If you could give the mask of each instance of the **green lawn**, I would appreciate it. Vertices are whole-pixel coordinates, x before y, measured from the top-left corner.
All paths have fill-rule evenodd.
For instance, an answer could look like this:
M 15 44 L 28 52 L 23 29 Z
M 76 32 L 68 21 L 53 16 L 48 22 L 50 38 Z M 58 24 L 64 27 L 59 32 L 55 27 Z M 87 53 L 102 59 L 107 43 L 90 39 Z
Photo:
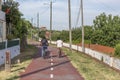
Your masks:
M 35 46 L 30 46 L 30 45 L 24 50 L 26 51 L 20 52 L 22 53 L 18 56 L 14 58 L 15 59 L 11 61 L 14 63 L 10 66 L 12 66 L 11 71 L 11 73 L 7 72 L 3 71 L 5 70 L 1 71 L 0 72 L 0 80 L 19 80 L 19 76 L 20 72 L 24 72 L 25 68 L 28 66 L 32 59 L 33 55 L 37 52 L 37 48 L 33 47 Z M 17 64 L 16 61 L 18 59 L 20 59 L 21 62 Z
M 72 51 L 72 53 L 69 51 L 70 50 L 65 48 L 63 49 L 66 55 L 68 55 L 69 59 L 70 59 L 72 64 L 73 64 L 73 66 L 77 68 L 77 69 L 80 73 L 85 79 L 86 80 L 120 80 L 120 73 L 119 73 L 105 65 L 102 64 L 88 56 L 87 56 L 83 53 L 78 52 L 74 51 Z

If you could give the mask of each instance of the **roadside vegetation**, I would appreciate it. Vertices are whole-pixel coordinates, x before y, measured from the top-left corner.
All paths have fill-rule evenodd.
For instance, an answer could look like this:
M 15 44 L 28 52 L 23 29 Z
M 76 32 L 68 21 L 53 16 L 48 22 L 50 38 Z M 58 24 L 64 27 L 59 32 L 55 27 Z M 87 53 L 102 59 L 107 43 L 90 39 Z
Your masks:
M 25 67 L 30 63 L 32 58 L 31 58 L 37 50 L 35 47 L 31 46 L 27 46 L 27 37 L 38 40 L 39 37 L 45 33 L 43 30 L 43 32 L 34 26 L 33 26 L 31 22 L 21 17 L 24 15 L 19 11 L 19 3 L 15 1 L 11 0 L 4 0 L 4 4 L 2 6 L 2 11 L 6 12 L 6 31 L 7 39 L 9 40 L 13 39 L 20 38 L 21 48 L 22 52 L 21 53 L 16 59 L 20 58 L 21 62 L 22 63 L 16 64 L 16 62 L 13 62 L 11 71 L 13 72 L 9 73 L 4 72 L 6 71 L 1 71 L 0 74 L 0 80 L 16 80 L 20 78 L 18 76 L 20 72 L 24 71 Z M 98 44 L 115 48 L 115 51 L 114 56 L 120 57 L 120 17 L 118 16 L 112 16 L 111 14 L 107 15 L 104 13 L 103 13 L 99 15 L 93 20 L 93 26 L 88 26 L 90 25 L 84 26 L 85 34 L 85 43 L 88 44 Z M 85 79 L 86 80 L 119 80 L 120 78 L 120 74 L 113 70 L 114 69 L 109 68 L 106 66 L 97 62 L 89 57 L 83 54 L 78 53 L 74 51 L 72 54 L 69 50 L 65 49 L 64 48 L 65 52 L 71 60 L 72 64 L 75 66 Z M 69 40 L 69 32 L 68 30 L 64 30 L 60 31 L 53 30 L 52 33 L 52 40 L 56 40 L 59 35 L 64 42 L 68 42 Z M 81 43 L 82 33 L 82 29 L 79 25 L 79 27 L 75 28 L 72 29 L 72 40 L 74 44 L 78 44 Z M 7 76 L 9 77 L 6 77 Z
M 21 49 L 25 49 L 25 48 L 27 44 L 27 38 L 29 37 L 33 39 L 33 38 L 37 40 L 38 40 L 39 36 L 40 37 L 46 32 L 41 30 L 35 26 L 32 25 L 32 23 L 24 18 L 22 18 L 23 14 L 20 12 L 19 7 L 19 3 L 17 1 L 9 0 L 4 0 L 4 1 L 2 5 L 2 11 L 6 12 L 6 32 L 7 38 L 8 40 L 13 39 L 20 38 L 21 48 Z M 106 15 L 104 12 L 95 17 L 94 21 L 93 19 L 93 26 L 87 25 L 84 26 L 85 37 L 84 35 L 85 40 L 85 44 L 96 44 L 100 45 L 109 46 L 115 48 L 116 45 L 120 44 L 120 16 L 116 15 L 117 16 L 114 16 L 111 14 Z M 81 43 L 82 37 L 82 30 L 81 26 L 79 26 L 75 28 L 72 28 L 72 41 L 74 44 L 78 44 Z M 58 36 L 62 38 L 61 39 L 65 42 L 68 42 L 69 40 L 69 30 L 64 30 L 60 31 L 52 30 L 52 40 L 56 40 Z M 115 55 L 112 56 L 118 56 L 120 55 L 120 51 L 119 49 L 119 54 L 117 53 L 111 53 Z M 48 29 L 47 31 L 49 31 Z
M 104 13 L 99 14 L 101 15 L 95 16 L 97 17 L 93 20 L 93 24 L 92 26 L 86 25 L 88 26 L 84 26 L 84 30 L 85 34 L 84 38 L 85 40 L 85 44 L 96 44 L 100 45 L 107 46 L 115 48 L 116 45 L 120 44 L 120 17 L 116 15 L 117 16 L 113 16 L 112 14 L 107 15 Z M 72 40 L 73 44 L 80 44 L 82 41 L 82 27 L 75 27 L 77 28 L 72 28 Z M 65 42 L 69 42 L 69 30 L 64 30 L 60 31 L 53 31 L 52 34 L 52 40 L 55 40 L 56 42 L 56 37 L 60 36 L 63 41 Z M 120 49 L 117 48 L 117 49 L 114 50 L 118 50 L 113 53 L 108 53 L 111 54 L 114 56 L 119 56 L 120 58 Z
M 72 54 L 69 49 L 65 48 L 63 49 L 65 53 L 71 61 L 71 62 L 73 65 L 85 79 L 86 80 L 119 80 L 120 78 L 120 72 L 118 72 L 109 67 L 105 65 L 100 62 L 99 62 L 84 54 L 79 52 L 73 51 L 72 50 Z
M 0 80 L 19 80 L 19 75 L 20 73 L 25 71 L 25 68 L 29 65 L 32 60 L 32 58 L 35 54 L 36 52 L 37 54 L 37 48 L 33 46 L 29 45 L 30 46 L 27 46 L 25 50 L 21 52 L 21 54 L 16 57 L 12 60 L 11 71 L 12 72 L 8 72 L 4 71 L 4 68 L 1 72 L 0 70 Z M 20 59 L 20 63 L 17 63 L 17 60 Z
M 117 44 L 115 47 L 115 55 L 120 58 L 120 44 Z

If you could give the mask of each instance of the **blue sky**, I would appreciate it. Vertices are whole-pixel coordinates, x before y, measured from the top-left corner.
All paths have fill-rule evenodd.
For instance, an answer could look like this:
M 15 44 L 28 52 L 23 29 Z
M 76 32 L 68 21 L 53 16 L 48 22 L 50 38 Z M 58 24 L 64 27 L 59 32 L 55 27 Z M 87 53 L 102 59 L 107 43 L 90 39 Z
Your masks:
M 104 12 L 107 14 L 118 15 L 120 15 L 120 4 L 119 6 L 120 0 L 83 0 L 84 10 L 84 25 L 92 25 L 93 23 L 93 19 L 95 19 L 95 17 Z M 50 10 L 49 5 L 50 0 L 16 0 L 20 5 L 19 7 L 20 11 L 25 15 L 23 17 L 27 19 L 27 20 L 31 20 L 32 17 L 33 19 L 34 25 L 36 25 L 37 21 L 36 22 L 37 18 L 37 14 L 39 11 L 40 19 L 39 17 L 40 21 L 40 23 L 39 21 L 40 26 L 44 26 L 48 28 L 49 30 L 49 11 L 50 13 L 49 8 Z M 57 30 L 61 30 L 65 29 L 65 30 L 69 28 L 68 25 L 68 0 L 53 0 L 53 29 Z M 80 5 L 80 0 L 71 0 L 71 9 L 72 23 L 72 27 L 75 27 L 75 25 L 79 9 Z M 78 24 L 77 27 L 81 25 L 80 19 Z

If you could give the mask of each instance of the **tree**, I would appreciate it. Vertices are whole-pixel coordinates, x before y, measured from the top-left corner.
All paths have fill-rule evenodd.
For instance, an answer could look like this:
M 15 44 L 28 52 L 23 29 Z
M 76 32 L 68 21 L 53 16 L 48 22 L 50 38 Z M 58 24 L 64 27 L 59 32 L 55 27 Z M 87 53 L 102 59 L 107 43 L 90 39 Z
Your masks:
M 72 31 L 72 42 L 76 44 L 81 42 L 82 35 L 82 31 L 81 27 L 77 27 L 79 28 L 73 28 Z
M 109 15 L 108 16 L 104 13 L 100 14 L 99 16 L 95 17 L 97 18 L 93 21 L 94 23 L 93 27 L 94 31 L 92 35 L 92 43 L 96 43 L 108 46 L 112 46 L 113 47 L 120 42 L 120 17 L 119 16 L 115 16 Z
M 6 11 L 6 20 L 7 34 L 6 33 L 8 41 L 9 39 L 20 38 L 21 46 L 22 50 L 23 49 L 26 47 L 27 43 L 27 37 L 28 31 L 32 28 L 32 24 L 28 21 L 23 18 L 21 18 L 23 15 L 19 10 L 18 6 L 19 8 L 19 3 L 12 0 L 8 0 L 10 1 L 5 1 L 3 5 L 2 4 L 2 9 L 5 13 Z
M 22 14 L 19 10 L 18 8 L 19 4 L 18 2 L 13 1 L 9 0 L 11 1 L 5 1 L 3 5 L 2 4 L 2 9 L 5 13 L 6 11 L 6 22 L 7 32 L 7 36 L 9 36 L 13 35 L 13 38 L 17 38 L 16 37 L 15 35 L 16 35 L 15 31 L 16 33 L 15 29 L 16 31 L 16 26 L 18 26 L 20 22 L 19 22 L 21 19 Z
M 60 35 L 60 37 L 64 42 L 68 42 L 69 40 L 69 31 L 65 30 L 63 30 Z

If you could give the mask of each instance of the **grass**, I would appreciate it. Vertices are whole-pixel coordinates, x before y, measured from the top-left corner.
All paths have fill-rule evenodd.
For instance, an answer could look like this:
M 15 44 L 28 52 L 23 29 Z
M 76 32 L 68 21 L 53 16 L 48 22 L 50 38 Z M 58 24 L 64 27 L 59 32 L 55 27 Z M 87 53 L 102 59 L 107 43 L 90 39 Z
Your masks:
M 72 53 L 69 51 L 70 50 L 65 48 L 63 49 L 65 53 L 69 58 L 71 61 L 71 62 L 76 69 L 77 67 L 77 69 L 81 75 L 86 79 L 84 80 L 120 80 L 120 73 L 119 73 L 107 66 L 102 64 L 88 56 L 83 53 L 78 52 L 74 51 Z
M 20 55 L 16 57 L 12 60 L 11 71 L 12 72 L 7 72 L 3 70 L 1 71 L 0 72 L 0 80 L 19 80 L 19 74 L 22 72 L 24 72 L 25 68 L 28 66 L 32 59 L 33 55 L 37 52 L 37 48 L 33 47 L 35 46 L 28 45 L 28 46 L 23 52 L 22 51 Z M 17 59 L 20 59 L 20 63 L 17 63 Z

